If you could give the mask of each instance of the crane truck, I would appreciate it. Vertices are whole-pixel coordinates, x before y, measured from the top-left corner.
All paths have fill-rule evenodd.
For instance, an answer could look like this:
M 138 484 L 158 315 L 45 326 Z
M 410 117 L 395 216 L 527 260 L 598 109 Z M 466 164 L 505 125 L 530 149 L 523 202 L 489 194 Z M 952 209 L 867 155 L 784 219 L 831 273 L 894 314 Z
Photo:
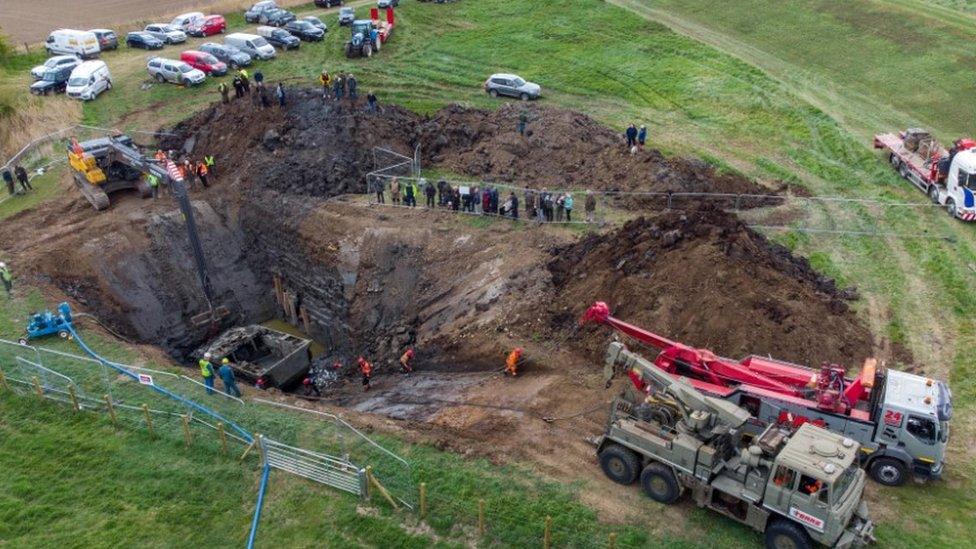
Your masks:
M 152 193 L 142 174 L 151 174 L 163 185 L 169 188 L 178 203 L 184 220 L 200 283 L 208 306 L 208 311 L 191 317 L 191 322 L 196 326 L 208 326 L 215 331 L 220 320 L 231 313 L 225 306 L 216 306 L 214 292 L 198 232 L 193 210 L 183 177 L 172 160 L 163 156 L 157 159 L 149 159 L 141 153 L 128 136 L 119 135 L 79 142 L 73 138 L 68 148 L 69 163 L 75 172 L 74 178 L 81 191 L 97 210 L 103 210 L 110 205 L 108 193 L 127 188 L 138 188 L 144 198 Z
M 386 8 L 386 20 L 381 20 L 378 8 L 370 8 L 370 19 L 354 20 L 351 24 L 351 39 L 344 44 L 346 58 L 361 57 L 371 57 L 373 53 L 378 52 L 392 34 L 395 23 L 395 17 L 393 8 Z
M 667 401 L 679 414 L 671 423 L 640 413 L 643 405 L 615 399 L 604 434 L 597 439 L 597 454 L 604 473 L 612 480 L 625 486 L 638 481 L 649 498 L 664 504 L 674 503 L 687 491 L 698 506 L 708 508 L 764 533 L 766 548 L 803 549 L 817 544 L 841 548 L 855 547 L 874 543 L 874 526 L 868 515 L 867 503 L 862 500 L 866 474 L 857 467 L 858 444 L 851 439 L 806 422 L 793 432 L 773 423 L 753 437 L 744 429 L 752 414 L 730 402 L 702 394 L 684 379 L 677 378 L 616 342 L 609 345 L 606 358 L 607 367 L 638 371 L 642 377 L 653 379 L 659 388 L 649 398 L 656 402 Z
M 754 416 L 750 421 L 752 431 L 758 431 L 771 424 L 790 424 L 794 427 L 809 421 L 855 440 L 859 445 L 859 462 L 876 482 L 889 486 L 900 486 L 912 475 L 918 480 L 937 479 L 942 475 L 952 413 L 951 392 L 944 382 L 882 367 L 873 359 L 868 359 L 859 375 L 853 378 L 846 377 L 844 368 L 835 364 L 823 364 L 819 370 L 766 357 L 751 356 L 737 362 L 668 339 L 613 317 L 605 303 L 597 302 L 586 311 L 580 322 L 595 322 L 609 326 L 643 344 L 661 350 L 653 363 L 674 377 L 686 377 L 695 389 L 745 408 Z M 634 388 L 630 399 L 639 398 L 653 389 L 652 384 L 637 372 L 627 371 Z M 675 413 L 666 406 L 660 406 L 656 413 L 664 420 Z M 617 372 L 610 368 L 604 372 L 608 386 Z
M 976 200 L 974 196 L 976 187 L 976 140 L 965 138 L 956 140 L 948 152 L 926 129 L 910 128 L 897 134 L 891 133 L 879 134 L 874 137 L 874 147 L 887 152 L 889 162 L 900 175 L 928 196 L 933 203 L 943 206 L 951 217 L 968 222 L 976 221 Z

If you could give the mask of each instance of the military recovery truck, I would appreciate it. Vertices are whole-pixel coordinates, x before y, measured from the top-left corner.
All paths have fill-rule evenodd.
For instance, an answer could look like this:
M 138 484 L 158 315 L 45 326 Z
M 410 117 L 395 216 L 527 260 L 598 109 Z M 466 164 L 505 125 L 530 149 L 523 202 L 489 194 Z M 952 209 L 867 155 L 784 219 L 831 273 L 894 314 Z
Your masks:
M 661 410 L 661 406 L 636 405 L 620 398 L 614 402 L 605 432 L 596 443 L 602 471 L 612 480 L 626 486 L 638 480 L 648 497 L 665 504 L 674 503 L 687 491 L 698 506 L 708 508 L 765 533 L 766 548 L 785 549 L 809 548 L 815 544 L 843 548 L 872 544 L 874 524 L 869 520 L 866 502 L 861 501 L 867 476 L 857 465 L 858 445 L 852 440 L 806 422 L 793 432 L 773 424 L 753 438 L 742 428 L 752 417 L 747 411 L 727 401 L 702 394 L 683 379 L 677 379 L 618 343 L 609 345 L 606 365 L 638 370 L 644 376 L 653 378 L 661 389 L 647 397 L 654 404 L 665 402 L 679 414 L 668 418 L 649 410 Z

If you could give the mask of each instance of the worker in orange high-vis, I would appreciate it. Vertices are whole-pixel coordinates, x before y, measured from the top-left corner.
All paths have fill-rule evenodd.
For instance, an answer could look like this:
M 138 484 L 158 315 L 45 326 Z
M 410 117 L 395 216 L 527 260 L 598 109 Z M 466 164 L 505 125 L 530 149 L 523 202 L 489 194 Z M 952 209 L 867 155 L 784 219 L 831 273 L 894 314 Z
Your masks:
M 357 360 L 358 365 L 362 374 L 362 382 L 364 389 L 364 391 L 368 391 L 371 387 L 370 383 L 372 371 L 372 366 L 364 357 L 360 356 Z
M 511 351 L 506 359 L 505 374 L 515 376 L 517 375 L 518 366 L 521 364 L 523 357 L 523 350 L 521 347 L 517 347 Z
M 195 170 L 197 176 L 201 182 L 204 188 L 209 187 L 207 178 L 208 176 L 208 168 L 204 161 L 199 161 L 196 165 Z
M 413 369 L 410 363 L 411 363 L 414 357 L 414 352 L 412 348 L 408 348 L 404 354 L 400 358 L 400 363 L 405 373 L 412 373 Z

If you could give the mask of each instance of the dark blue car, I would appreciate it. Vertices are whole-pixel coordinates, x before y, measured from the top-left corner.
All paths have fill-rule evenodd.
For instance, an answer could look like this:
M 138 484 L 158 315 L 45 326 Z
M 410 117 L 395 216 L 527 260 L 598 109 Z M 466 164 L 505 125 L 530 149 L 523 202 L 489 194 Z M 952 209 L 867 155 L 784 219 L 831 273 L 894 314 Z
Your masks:
M 140 48 L 150 50 L 157 49 L 161 49 L 165 46 L 163 42 L 149 33 L 141 31 L 137 31 L 128 33 L 125 40 L 127 46 L 134 48 Z

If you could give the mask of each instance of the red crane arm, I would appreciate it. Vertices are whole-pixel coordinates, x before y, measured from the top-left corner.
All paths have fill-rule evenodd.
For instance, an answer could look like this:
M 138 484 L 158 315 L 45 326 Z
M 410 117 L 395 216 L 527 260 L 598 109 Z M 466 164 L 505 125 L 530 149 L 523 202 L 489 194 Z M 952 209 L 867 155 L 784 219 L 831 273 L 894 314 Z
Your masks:
M 677 345 L 675 342 L 643 329 L 615 318 L 610 315 L 609 308 L 605 302 L 597 302 L 590 306 L 579 321 L 580 325 L 586 324 L 588 322 L 595 322 L 607 325 L 637 340 L 663 350 Z

